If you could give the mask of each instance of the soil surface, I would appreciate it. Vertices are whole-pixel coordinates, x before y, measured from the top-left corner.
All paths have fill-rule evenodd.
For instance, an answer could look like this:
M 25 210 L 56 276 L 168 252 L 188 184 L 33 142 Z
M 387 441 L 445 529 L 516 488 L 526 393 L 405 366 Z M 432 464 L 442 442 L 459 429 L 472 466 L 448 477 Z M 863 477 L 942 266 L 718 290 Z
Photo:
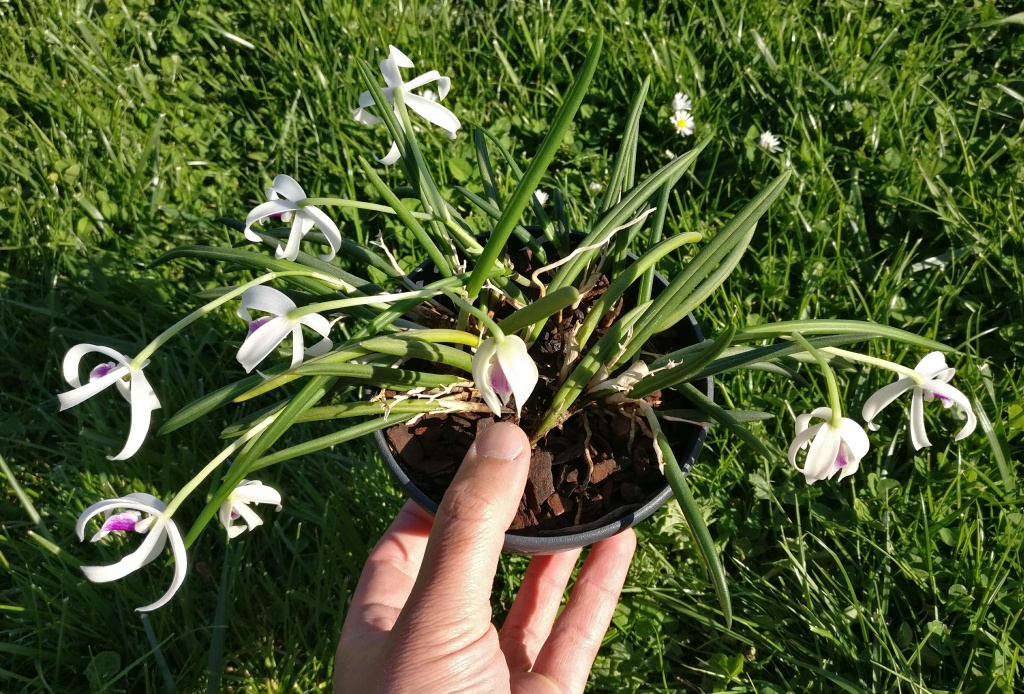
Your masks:
M 541 439 L 532 451 L 530 476 L 510 531 L 525 535 L 546 535 L 583 531 L 621 517 L 645 504 L 665 487 L 666 481 L 660 470 L 648 424 L 636 406 L 590 402 L 575 409 L 569 418 Z M 425 494 L 439 503 L 474 438 L 499 420 L 489 413 L 431 414 L 387 429 L 384 433 L 400 465 Z M 529 434 L 535 433 L 559 384 L 558 377 L 564 357 L 563 346 L 595 300 L 606 290 L 609 281 L 602 276 L 574 311 L 570 309 L 551 317 L 540 337 L 529 350 L 538 365 L 540 380 L 518 423 L 512 403 L 500 420 L 516 422 Z M 661 423 L 671 443 L 691 437 L 695 425 Z M 661 334 L 645 346 L 644 352 L 664 352 L 681 346 L 671 335 Z M 628 296 L 624 305 L 616 306 L 588 342 L 592 346 L 619 314 L 632 309 Z M 527 250 L 512 255 L 516 267 L 528 277 L 534 261 Z M 432 315 L 436 327 L 453 327 L 448 317 L 439 312 Z M 661 399 L 660 391 L 645 399 L 656 408 Z M 495 313 L 498 320 L 512 311 L 500 306 Z M 474 389 L 465 389 L 471 400 L 480 401 Z

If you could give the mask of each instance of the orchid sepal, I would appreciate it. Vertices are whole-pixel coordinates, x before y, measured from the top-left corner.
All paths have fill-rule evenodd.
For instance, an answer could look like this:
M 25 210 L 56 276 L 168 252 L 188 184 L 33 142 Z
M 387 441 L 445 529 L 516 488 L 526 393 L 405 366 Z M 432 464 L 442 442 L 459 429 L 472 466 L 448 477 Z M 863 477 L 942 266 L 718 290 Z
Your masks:
M 533 392 L 539 378 L 538 366 L 529 355 L 525 342 L 516 335 L 507 335 L 500 339 L 492 337 L 482 341 L 474 356 L 472 369 L 475 385 L 484 401 L 496 416 L 500 416 L 503 406 L 507 404 L 511 396 L 515 396 L 517 416 L 521 416 L 522 407 Z

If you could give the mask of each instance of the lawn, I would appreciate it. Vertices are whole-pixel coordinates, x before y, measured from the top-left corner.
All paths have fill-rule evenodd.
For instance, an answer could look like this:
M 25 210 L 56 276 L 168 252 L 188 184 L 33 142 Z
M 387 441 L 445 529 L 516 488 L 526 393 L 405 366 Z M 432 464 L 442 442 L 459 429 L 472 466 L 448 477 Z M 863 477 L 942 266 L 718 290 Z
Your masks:
M 443 192 L 480 188 L 471 127 L 485 125 L 521 160 L 536 151 L 600 25 L 607 43 L 594 83 L 544 182 L 569 197 L 571 219 L 597 203 L 608 179 L 633 94 L 648 75 L 652 83 L 639 133 L 637 175 L 652 172 L 708 134 L 714 138 L 670 198 L 666 231 L 712 234 L 784 168 L 795 172 L 736 272 L 696 315 L 711 330 L 796 318 L 859 318 L 913 331 L 955 347 L 956 385 L 970 396 L 981 423 L 972 437 L 956 443 L 956 416 L 929 409 L 933 447 L 913 450 L 906 413 L 887 408 L 877 443 L 851 480 L 809 486 L 784 458 L 796 415 L 821 404 L 824 390 L 755 370 L 729 374 L 716 382 L 720 405 L 771 412 L 775 419 L 750 426 L 779 453 L 765 461 L 716 426 L 690 480 L 724 564 L 733 597 L 734 622 L 727 628 L 685 521 L 674 501 L 638 529 L 641 546 L 591 679 L 592 692 L 1012 692 L 1024 689 L 1023 479 L 1024 365 L 1024 16 L 1014 2 L 907 0 L 625 2 L 339 2 L 11 0 L 0 5 L 0 559 L 0 690 L 13 692 L 328 691 L 333 653 L 350 593 L 368 552 L 403 502 L 368 440 L 349 443 L 265 471 L 286 502 L 258 531 L 229 542 L 212 530 L 191 547 L 187 583 L 170 604 L 146 617 L 133 610 L 163 594 L 173 570 L 160 561 L 116 584 L 88 584 L 77 566 L 115 560 L 123 546 L 78 544 L 74 521 L 92 502 L 138 490 L 168 496 L 220 450 L 219 433 L 239 412 L 229 408 L 167 436 L 150 436 L 141 452 L 125 462 L 105 459 L 124 443 L 128 410 L 110 396 L 58 413 L 62 356 L 74 343 L 100 343 L 131 354 L 201 301 L 196 295 L 236 277 L 231 266 L 192 259 L 150 265 L 177 245 L 238 245 L 242 236 L 215 218 L 244 218 L 277 173 L 293 175 L 311 195 L 373 196 L 356 158 L 387 151 L 384 132 L 351 119 L 362 86 L 354 59 L 380 60 L 394 43 L 422 67 L 452 76 L 449 104 L 467 126 L 455 141 L 423 131 Z M 163 403 L 157 426 L 190 401 L 242 375 L 234 356 L 246 326 L 227 308 L 193 327 L 148 367 Z M 493 590 L 499 621 L 514 595 L 526 562 L 505 557 Z M 884 373 L 849 370 L 842 381 L 851 410 L 889 379 Z M 682 138 L 669 121 L 675 92 L 693 97 L 696 135 Z M 380 229 L 373 214 L 352 214 L 341 227 L 345 237 L 367 247 Z M 923 355 L 883 341 L 874 353 L 912 366 Z M 770 156 L 756 145 L 765 129 L 779 136 L 785 151 Z M 291 433 L 292 442 L 330 430 L 321 423 Z M 400 237 L 394 248 L 406 266 L 416 249 Z M 205 502 L 200 493 L 180 513 L 194 518 Z M 682 252 L 661 267 L 668 274 L 689 257 Z

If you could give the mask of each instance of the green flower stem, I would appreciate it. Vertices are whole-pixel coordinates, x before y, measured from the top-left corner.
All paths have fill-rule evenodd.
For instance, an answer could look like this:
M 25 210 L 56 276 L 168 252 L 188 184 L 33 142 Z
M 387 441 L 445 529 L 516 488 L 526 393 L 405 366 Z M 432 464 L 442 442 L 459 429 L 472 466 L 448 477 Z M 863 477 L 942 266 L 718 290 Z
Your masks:
M 374 188 L 393 210 L 426 251 L 431 260 L 435 265 L 441 275 L 448 277 L 453 274 L 447 258 L 444 256 L 413 214 L 384 182 L 365 158 L 360 155 L 358 159 L 361 167 Z
M 842 403 L 835 375 L 827 360 L 821 352 L 807 341 L 799 332 L 793 332 L 792 337 L 798 342 L 811 354 L 821 367 L 827 382 L 830 405 L 832 411 L 831 426 L 836 429 L 840 428 L 842 421 Z
M 297 203 L 299 207 L 314 206 L 330 206 L 360 209 L 388 214 L 396 214 L 395 210 L 389 206 L 355 200 L 332 197 L 318 197 L 316 198 L 307 198 Z M 434 220 L 434 215 L 428 213 L 411 211 L 410 214 L 418 219 L 425 220 Z
M 407 139 L 407 144 L 414 161 L 409 168 L 415 167 L 418 172 L 422 202 L 431 208 L 435 217 L 447 222 L 451 217 L 444 200 L 430 174 L 418 145 L 411 123 L 408 110 L 405 104 L 403 90 L 399 88 L 394 90 L 395 107 L 398 113 L 400 121 Z M 422 195 L 424 191 L 426 195 Z
M 891 339 L 928 350 L 956 354 L 956 350 L 939 342 L 922 337 L 910 332 L 889 326 L 867 321 L 831 319 L 809 319 L 796 321 L 782 321 L 746 327 L 735 335 L 734 343 L 788 336 L 795 331 L 810 335 L 831 334 L 872 333 L 874 337 Z
M 927 381 L 920 373 L 915 370 L 890 361 L 834 347 L 829 347 L 821 350 L 821 351 L 853 361 L 883 368 L 909 378 L 919 385 L 923 384 Z
M 288 312 L 287 316 L 288 320 L 296 320 L 303 316 L 325 311 L 329 311 L 364 305 L 380 305 L 383 309 L 388 304 L 396 301 L 408 299 L 428 299 L 438 295 L 439 291 L 431 290 L 419 290 L 417 291 L 394 293 L 349 298 L 325 302 L 321 302 L 307 305 Z
M 448 398 L 434 398 L 424 397 L 416 399 L 391 400 L 372 402 L 357 402 L 312 408 L 298 418 L 297 422 L 321 421 L 363 416 L 370 416 L 383 414 L 387 417 L 394 414 L 445 412 L 491 412 L 486 404 Z
M 264 284 L 275 279 L 290 276 L 298 276 L 311 277 L 339 287 L 345 287 L 349 285 L 319 273 L 307 271 L 282 271 L 278 272 L 270 272 L 232 290 L 194 311 L 164 331 L 145 347 L 130 363 L 129 368 L 138 370 L 154 352 L 187 326 L 210 313 L 218 307 L 242 294 L 249 288 Z
M 249 430 L 242 436 L 226 448 L 189 481 L 174 497 L 165 510 L 164 515 L 169 519 L 185 499 L 232 454 L 261 433 L 274 421 L 275 416 L 271 415 Z
M 460 297 L 454 292 L 443 288 L 440 290 L 461 309 L 471 314 L 475 317 L 485 326 L 495 339 L 499 343 L 503 341 L 505 336 L 501 328 L 488 316 L 486 312 L 474 306 Z

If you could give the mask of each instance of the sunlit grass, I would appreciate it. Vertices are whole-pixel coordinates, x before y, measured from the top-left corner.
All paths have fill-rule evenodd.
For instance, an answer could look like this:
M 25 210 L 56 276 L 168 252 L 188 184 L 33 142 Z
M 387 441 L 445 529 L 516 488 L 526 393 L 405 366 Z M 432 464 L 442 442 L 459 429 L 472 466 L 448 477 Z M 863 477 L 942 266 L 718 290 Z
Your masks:
M 972 439 L 953 446 L 958 420 L 947 413 L 929 420 L 934 446 L 915 454 L 907 439 L 905 414 L 887 410 L 875 446 L 852 482 L 809 488 L 782 458 L 765 462 L 716 430 L 691 479 L 730 576 L 736 619 L 727 631 L 683 519 L 673 506 L 639 529 L 644 542 L 591 682 L 599 692 L 1012 692 L 1022 688 L 1021 459 L 1024 280 L 1021 208 L 1024 156 L 1020 17 L 1011 3 L 861 2 L 533 3 L 404 3 L 385 8 L 333 2 L 11 3 L 0 8 L 0 374 L 0 452 L 39 518 L 35 520 L 6 477 L 0 515 L 0 562 L 9 578 L 1 584 L 0 690 L 7 691 L 217 691 L 313 691 L 327 687 L 344 607 L 366 554 L 402 503 L 366 442 L 269 470 L 265 480 L 284 491 L 284 510 L 239 543 L 210 531 L 192 548 L 189 580 L 173 602 L 143 623 L 133 610 L 164 591 L 172 571 L 160 561 L 114 585 L 88 585 L 75 566 L 117 558 L 118 542 L 81 546 L 74 540 L 74 519 L 92 501 L 133 491 L 170 495 L 221 448 L 217 434 L 237 411 L 150 441 L 132 460 L 112 465 L 103 455 L 118 450 L 127 434 L 127 412 L 112 393 L 58 414 L 59 361 L 71 343 L 98 342 L 132 353 L 195 303 L 192 294 L 221 282 L 221 274 L 195 261 L 146 267 L 177 244 L 233 244 L 240 236 L 212 219 L 246 214 L 276 172 L 290 173 L 311 193 L 370 194 L 354 158 L 388 149 L 383 130 L 363 127 L 349 117 L 360 87 L 352 58 L 381 59 L 389 43 L 454 79 L 450 102 L 464 123 L 491 128 L 521 158 L 536 150 L 598 23 L 607 31 L 603 62 L 577 122 L 547 178 L 570 198 L 577 222 L 606 181 L 632 93 L 648 74 L 653 81 L 640 133 L 639 171 L 648 173 L 689 146 L 669 125 L 669 103 L 676 90 L 691 94 L 698 131 L 716 138 L 673 195 L 668 229 L 712 234 L 785 164 L 796 172 L 735 275 L 698 315 L 708 328 L 803 317 L 864 318 L 920 332 L 959 349 L 957 382 L 986 415 Z M 241 324 L 226 310 L 158 353 L 150 369 L 167 415 L 233 377 Z M 821 390 L 750 371 L 720 380 L 720 401 L 775 413 L 756 430 L 782 447 L 792 433 L 792 415 L 822 403 Z M 443 188 L 476 187 L 472 141 L 423 133 Z M 888 376 L 848 371 L 844 394 L 852 413 Z M 500 616 L 514 595 L 523 560 L 505 559 L 494 590 Z M 343 234 L 365 245 L 383 228 L 380 218 L 344 214 Z M 766 128 L 782 137 L 785 153 L 770 158 L 755 146 Z M 921 355 L 877 346 L 879 353 L 912 364 Z M 394 248 L 402 263 L 415 262 L 401 239 Z M 196 497 L 180 513 L 191 518 L 202 508 Z

